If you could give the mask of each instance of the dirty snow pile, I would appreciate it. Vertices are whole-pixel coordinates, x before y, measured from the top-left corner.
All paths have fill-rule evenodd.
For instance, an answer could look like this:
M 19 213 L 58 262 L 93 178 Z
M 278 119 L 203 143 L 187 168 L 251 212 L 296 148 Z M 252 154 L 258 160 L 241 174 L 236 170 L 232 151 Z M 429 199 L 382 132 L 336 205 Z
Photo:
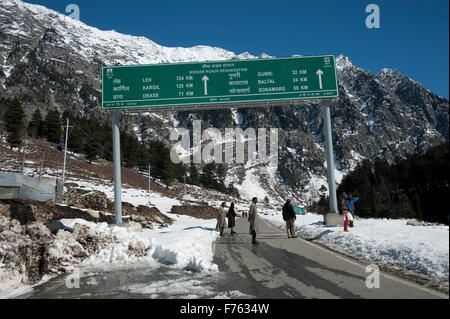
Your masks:
M 83 261 L 83 266 L 106 266 L 110 264 L 118 265 L 145 262 L 157 266 L 157 264 L 172 265 L 177 268 L 198 272 L 205 271 L 217 271 L 217 266 L 212 263 L 213 257 L 213 243 L 219 235 L 215 228 L 216 220 L 200 220 L 186 216 L 168 215 L 176 221 L 168 227 L 155 230 L 145 229 L 141 232 L 136 232 L 130 229 L 118 227 L 110 227 L 105 223 L 94 223 L 79 219 L 69 220 L 62 220 L 63 224 L 73 227 L 81 224 L 87 227 L 98 236 L 111 237 L 112 241 L 104 248 L 91 255 Z
M 161 264 L 196 272 L 217 272 L 217 267 L 213 262 L 213 243 L 219 235 L 215 228 L 215 220 L 199 220 L 192 217 L 171 215 L 175 222 L 168 227 L 153 230 L 145 229 L 141 232 L 136 232 L 130 228 L 110 227 L 105 223 L 93 223 L 80 219 L 62 220 L 63 224 L 74 229 L 73 233 L 59 231 L 56 235 L 52 235 L 42 223 L 37 222 L 21 226 L 18 221 L 0 217 L 0 298 L 8 298 L 14 289 L 39 283 L 44 279 L 63 273 L 71 272 L 78 268 L 87 269 L 94 267 L 105 269 L 122 265 L 141 264 L 157 267 Z
M 355 228 L 351 228 L 349 233 L 343 232 L 343 227 L 337 226 L 326 226 L 323 222 L 323 215 L 308 214 L 303 216 L 297 216 L 296 225 L 297 233 L 307 239 L 319 242 L 334 250 L 356 257 L 365 262 L 371 262 L 396 269 L 413 271 L 434 279 L 442 285 L 444 289 L 448 289 L 449 271 L 449 226 L 442 225 L 424 226 L 418 227 L 407 225 L 407 220 L 401 219 L 397 220 L 389 219 L 355 219 Z M 277 227 L 285 227 L 285 223 L 279 211 L 267 211 L 265 215 L 260 216 Z

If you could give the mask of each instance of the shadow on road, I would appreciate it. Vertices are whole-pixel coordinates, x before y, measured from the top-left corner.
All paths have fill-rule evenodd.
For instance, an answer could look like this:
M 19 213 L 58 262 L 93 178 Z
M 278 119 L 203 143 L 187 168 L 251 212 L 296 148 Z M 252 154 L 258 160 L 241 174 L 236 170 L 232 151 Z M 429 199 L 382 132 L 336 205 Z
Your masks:
M 327 234 L 332 233 L 332 231 L 331 230 L 327 230 L 314 237 L 310 238 L 304 238 L 305 240 L 310 241 L 314 241 L 320 239 Z
M 202 226 L 197 226 L 193 227 L 189 227 L 182 230 L 186 230 L 201 229 L 207 231 L 216 231 L 218 230 L 214 228 L 210 228 Z

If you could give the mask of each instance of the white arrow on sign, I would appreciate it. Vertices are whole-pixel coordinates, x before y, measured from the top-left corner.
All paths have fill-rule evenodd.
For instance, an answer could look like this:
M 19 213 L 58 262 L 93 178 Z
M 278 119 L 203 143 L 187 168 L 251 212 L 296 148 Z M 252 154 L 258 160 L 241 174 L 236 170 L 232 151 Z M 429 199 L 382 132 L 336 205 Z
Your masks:
M 319 80 L 320 89 L 323 89 L 322 76 L 324 74 L 322 70 L 320 69 L 316 72 L 317 76 L 318 74 Z
M 204 83 L 205 96 L 209 95 L 208 94 L 208 83 L 209 79 L 208 76 L 205 75 L 202 79 L 202 80 Z

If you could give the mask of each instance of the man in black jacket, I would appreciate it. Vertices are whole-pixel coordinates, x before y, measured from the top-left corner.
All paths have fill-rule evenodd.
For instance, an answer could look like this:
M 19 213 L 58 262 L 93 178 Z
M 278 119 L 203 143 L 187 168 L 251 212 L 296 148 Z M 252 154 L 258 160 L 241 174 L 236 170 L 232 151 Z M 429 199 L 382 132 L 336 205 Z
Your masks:
M 295 224 L 296 216 L 294 208 L 290 199 L 289 198 L 285 204 L 284 203 L 282 214 L 283 214 L 283 218 L 286 223 L 286 226 L 288 238 L 297 238 L 295 228 Z

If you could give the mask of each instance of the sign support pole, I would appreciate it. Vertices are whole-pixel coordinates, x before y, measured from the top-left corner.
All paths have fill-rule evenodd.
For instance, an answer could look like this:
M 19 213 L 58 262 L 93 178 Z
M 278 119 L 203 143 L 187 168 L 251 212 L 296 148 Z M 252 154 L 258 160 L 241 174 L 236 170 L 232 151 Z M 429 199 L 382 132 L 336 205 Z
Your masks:
M 66 122 L 66 126 L 65 143 L 64 154 L 63 171 L 62 180 L 63 186 L 65 182 L 66 167 L 67 149 L 68 143 L 69 125 L 69 117 L 67 117 Z M 63 187 L 63 195 L 64 193 L 64 186 Z
M 330 213 L 339 213 L 337 203 L 336 185 L 335 176 L 335 170 L 334 159 L 333 144 L 331 126 L 331 122 L 330 107 L 332 101 L 328 100 L 323 103 L 324 128 L 324 132 L 326 145 L 326 149 L 327 169 L 329 190 L 330 208 Z
M 114 174 L 114 197 L 115 219 L 115 224 L 122 224 L 122 210 L 121 187 L 121 160 L 120 153 L 121 155 L 120 146 L 120 130 L 119 125 L 122 115 L 122 111 L 111 111 L 112 118 L 113 148 Z

